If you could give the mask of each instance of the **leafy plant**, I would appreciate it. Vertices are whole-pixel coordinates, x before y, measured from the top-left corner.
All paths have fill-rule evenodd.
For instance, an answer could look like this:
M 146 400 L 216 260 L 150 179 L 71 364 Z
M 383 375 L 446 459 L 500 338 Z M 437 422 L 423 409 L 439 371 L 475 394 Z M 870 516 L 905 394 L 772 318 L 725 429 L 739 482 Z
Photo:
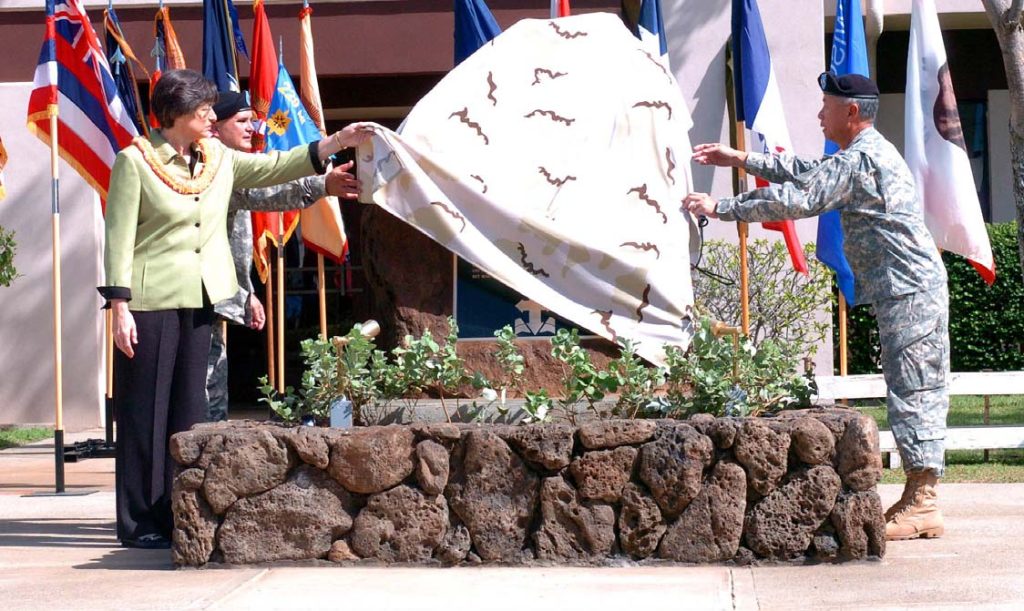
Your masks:
M 814 244 L 805 245 L 804 252 L 810 273 L 805 276 L 794 271 L 786 247 L 782 242 L 759 239 L 752 242 L 748 248 L 749 266 L 750 338 L 756 346 L 771 338 L 780 347 L 797 358 L 813 356 L 829 329 L 829 321 L 815 314 L 825 308 L 831 304 L 831 273 L 814 259 Z M 711 240 L 704 244 L 702 269 L 710 273 L 695 273 L 693 277 L 697 309 L 714 319 L 734 323 L 740 321 L 739 273 L 740 273 L 738 245 L 719 240 Z
M 379 395 L 375 377 L 370 368 L 374 352 L 375 345 L 372 339 L 362 335 L 362 325 L 356 323 L 345 337 L 331 339 L 337 355 L 336 378 L 336 397 L 344 396 L 352 402 L 353 421 L 357 423 L 363 422 L 363 412 L 365 407 L 373 405 Z
M 274 386 L 269 384 L 268 376 L 264 375 L 258 381 L 260 385 L 258 389 L 265 395 L 259 401 L 267 404 L 274 413 L 285 422 L 290 423 L 298 422 L 302 416 L 302 399 L 295 392 L 293 387 L 287 386 L 283 394 L 279 393 Z
M 16 244 L 13 231 L 8 231 L 0 226 L 0 286 L 9 287 L 12 282 L 19 276 L 14 264 L 14 259 L 16 252 Z
M 627 338 L 619 342 L 620 356 L 609 363 L 609 370 L 615 378 L 615 385 L 618 389 L 619 397 L 613 412 L 618 417 L 635 418 L 645 410 L 655 396 L 656 391 L 665 383 L 666 373 L 665 368 L 648 366 L 637 354 L 634 343 Z
M 560 329 L 551 340 L 552 346 L 552 355 L 563 364 L 563 392 L 559 403 L 569 417 L 573 419 L 577 405 L 585 404 L 586 408 L 600 417 L 596 404 L 605 398 L 607 394 L 618 390 L 618 378 L 609 371 L 597 368 L 594 364 L 588 352 L 580 346 L 578 332 L 575 328 L 571 329 Z
M 423 392 L 436 378 L 436 373 L 429 370 L 434 367 L 432 359 L 439 348 L 430 331 L 426 329 L 421 337 L 416 338 L 411 335 L 406 335 L 401 346 L 394 348 L 391 352 L 396 368 L 395 372 L 405 385 L 405 391 L 402 397 L 410 408 L 414 408 Z
M 331 404 L 345 393 L 339 391 L 338 368 L 338 354 L 334 345 L 329 341 L 318 338 L 304 339 L 300 344 L 305 368 L 301 380 L 301 395 L 303 399 L 303 406 L 309 415 L 320 418 L 329 417 Z
M 682 355 L 676 347 L 668 350 L 669 408 L 664 410 L 677 417 L 702 412 L 732 416 L 755 415 L 762 412 L 807 405 L 814 390 L 813 381 L 808 372 L 800 372 L 791 352 L 784 349 L 774 339 L 765 339 L 758 346 L 747 337 L 742 337 L 736 342 L 730 337 L 716 335 L 709 318 L 704 318 L 698 323 L 689 353 Z M 683 390 L 683 384 L 688 384 L 691 388 Z
M 546 422 L 550 421 L 553 409 L 553 403 L 546 390 L 542 389 L 535 392 L 526 392 L 523 410 L 527 414 L 523 421 L 526 424 L 537 422 Z
M 448 421 L 451 422 L 450 414 L 445 402 L 445 395 L 455 395 L 464 385 L 471 385 L 475 388 L 480 389 L 488 385 L 482 374 L 477 372 L 472 375 L 467 374 L 464 360 L 458 356 L 456 348 L 458 337 L 458 325 L 454 318 L 449 316 L 447 320 L 449 331 L 445 339 L 445 343 L 436 350 L 433 357 L 428 360 L 428 370 L 432 373 L 431 380 L 436 386 L 443 410 Z
M 516 337 L 515 332 L 511 325 L 506 325 L 494 333 L 496 339 L 498 364 L 503 374 L 496 385 L 500 391 L 499 411 L 507 413 L 507 396 L 510 389 L 521 395 L 525 394 L 523 387 L 523 375 L 525 371 L 525 359 L 515 342 Z

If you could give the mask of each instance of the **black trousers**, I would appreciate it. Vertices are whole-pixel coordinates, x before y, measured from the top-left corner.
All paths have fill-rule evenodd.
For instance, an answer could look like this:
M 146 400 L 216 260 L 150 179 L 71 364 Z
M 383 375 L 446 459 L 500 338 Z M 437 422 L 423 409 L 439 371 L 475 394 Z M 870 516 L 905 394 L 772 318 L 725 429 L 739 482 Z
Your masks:
M 135 539 L 148 534 L 158 534 L 169 537 L 174 527 L 170 504 L 175 465 L 167 450 L 170 436 L 206 419 L 207 403 L 205 392 L 207 365 L 211 338 L 212 306 L 202 308 L 133 312 L 139 339 L 132 359 L 115 348 L 114 395 L 117 428 L 116 475 L 117 534 L 119 539 Z

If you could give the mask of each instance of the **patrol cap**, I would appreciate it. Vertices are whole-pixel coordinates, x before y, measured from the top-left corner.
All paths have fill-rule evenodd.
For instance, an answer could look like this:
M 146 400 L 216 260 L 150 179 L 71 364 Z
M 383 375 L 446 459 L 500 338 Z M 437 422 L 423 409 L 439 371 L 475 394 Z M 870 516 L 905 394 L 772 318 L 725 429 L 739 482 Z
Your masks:
M 878 86 L 870 79 L 858 74 L 849 74 L 838 76 L 833 72 L 828 71 L 820 74 L 818 80 L 821 90 L 826 94 L 844 98 L 865 99 L 873 99 L 879 96 Z
M 217 117 L 218 121 L 230 118 L 239 112 L 246 110 L 251 110 L 251 105 L 248 92 L 219 91 L 217 102 L 213 105 L 213 110 Z

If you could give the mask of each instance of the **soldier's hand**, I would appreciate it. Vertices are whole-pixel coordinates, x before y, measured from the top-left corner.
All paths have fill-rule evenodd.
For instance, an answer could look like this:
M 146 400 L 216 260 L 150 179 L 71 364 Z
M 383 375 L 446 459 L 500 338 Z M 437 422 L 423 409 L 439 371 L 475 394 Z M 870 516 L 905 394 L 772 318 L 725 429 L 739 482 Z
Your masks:
M 715 143 L 706 143 L 695 146 L 692 159 L 696 162 L 702 165 L 711 165 L 723 167 L 742 167 L 746 161 L 747 153 L 743 151 L 739 151 L 723 144 Z
M 360 183 L 349 171 L 353 166 L 355 162 L 350 161 L 347 163 L 337 167 L 327 174 L 326 179 L 326 190 L 329 195 L 337 196 L 341 199 L 354 200 L 358 198 L 360 187 Z
M 683 207 L 696 216 L 705 216 L 711 218 L 718 218 L 715 211 L 717 203 L 715 199 L 704 193 L 693 192 L 687 195 L 683 201 Z

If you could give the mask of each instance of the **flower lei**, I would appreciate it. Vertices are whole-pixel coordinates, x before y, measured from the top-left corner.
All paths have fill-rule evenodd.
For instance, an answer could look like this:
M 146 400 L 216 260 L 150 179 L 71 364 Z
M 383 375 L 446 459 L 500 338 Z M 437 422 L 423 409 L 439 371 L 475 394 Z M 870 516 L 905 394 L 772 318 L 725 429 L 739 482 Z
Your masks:
M 215 177 L 222 159 L 222 152 L 220 147 L 208 146 L 207 139 L 199 140 L 197 145 L 203 159 L 203 167 L 197 176 L 184 180 L 180 180 L 172 176 L 158 157 L 155 150 L 148 138 L 140 136 L 133 139 L 132 143 L 140 150 L 144 160 L 150 168 L 164 184 L 179 194 L 193 195 L 201 193 L 209 187 Z

